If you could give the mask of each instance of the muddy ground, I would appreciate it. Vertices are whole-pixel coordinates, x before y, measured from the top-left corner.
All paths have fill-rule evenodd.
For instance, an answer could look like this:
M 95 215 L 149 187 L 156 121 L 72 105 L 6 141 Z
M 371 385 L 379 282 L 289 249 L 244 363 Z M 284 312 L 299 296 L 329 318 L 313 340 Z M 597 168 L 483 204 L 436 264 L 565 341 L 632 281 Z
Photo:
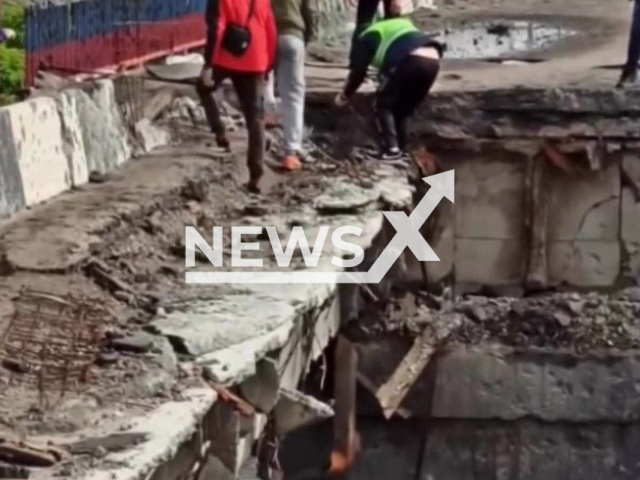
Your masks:
M 206 130 L 202 109 L 197 107 L 196 121 L 186 110 L 196 105 L 185 97 L 171 107 L 160 122 L 174 130 L 176 144 L 106 177 L 94 178 L 94 183 L 59 202 L 48 204 L 46 218 L 15 218 L 0 231 L 0 274 L 3 287 L 0 292 L 1 330 L 6 333 L 23 290 L 44 292 L 63 301 L 75 302 L 84 299 L 109 311 L 96 346 L 95 361 L 83 381 L 70 381 L 63 397 L 59 379 L 39 384 L 39 367 L 20 356 L 10 359 L 5 353 L 0 376 L 0 430 L 21 437 L 49 439 L 65 434 L 71 442 L 82 431 L 97 429 L 147 411 L 168 400 L 179 400 L 183 389 L 202 384 L 199 369 L 185 370 L 179 363 L 190 359 L 176 342 L 175 346 L 146 327 L 157 314 L 168 313 L 200 298 L 210 299 L 230 293 L 230 286 L 186 285 L 185 280 L 184 226 L 194 225 L 209 242 L 213 226 L 265 224 L 260 218 L 271 218 L 279 230 L 287 231 L 296 225 L 313 225 L 319 221 L 314 205 L 321 192 L 339 180 L 351 182 L 365 191 L 372 191 L 377 179 L 371 164 L 354 161 L 334 161 L 310 138 L 307 142 L 308 161 L 305 170 L 292 177 L 270 169 L 266 175 L 263 194 L 249 194 L 241 185 L 246 176 L 243 151 L 246 140 L 237 111 L 227 104 L 227 122 L 235 127 L 231 137 L 235 153 L 229 154 L 213 147 L 213 138 Z M 52 244 L 33 242 L 31 232 L 52 229 Z M 278 153 L 281 140 L 279 131 L 271 131 L 272 151 Z M 230 245 L 230 228 L 224 228 L 224 245 Z M 302 258 L 294 256 L 293 268 L 303 268 Z M 195 258 L 204 266 L 209 261 L 202 255 Z M 270 161 L 275 163 L 279 154 L 270 153 Z M 276 260 L 265 258 L 265 267 Z M 256 240 L 268 241 L 267 235 Z
M 528 52 L 524 49 L 503 53 L 504 57 L 522 56 L 532 58 L 544 58 L 550 55 L 569 55 L 573 52 L 584 50 L 586 41 L 592 47 L 609 41 L 624 29 L 623 25 L 630 18 L 628 6 L 620 0 L 615 6 L 592 0 L 526 0 L 519 2 L 504 0 L 440 0 L 436 10 L 419 10 L 412 14 L 417 26 L 446 43 L 452 32 L 467 30 L 468 50 L 465 55 L 475 59 L 491 57 L 491 50 L 473 49 L 474 46 L 489 45 L 485 40 L 492 39 L 516 46 L 510 34 L 516 20 L 556 28 L 562 27 L 566 33 L 549 32 L 549 36 L 557 35 L 559 42 L 543 42 L 531 44 L 532 52 Z M 348 60 L 348 48 L 352 38 L 348 32 L 344 32 L 324 44 L 313 44 L 310 51 L 312 59 L 322 62 L 345 64 Z M 461 52 L 450 50 L 450 55 L 445 55 L 445 62 L 458 57 Z M 542 64 L 536 67 L 544 70 L 546 65 Z

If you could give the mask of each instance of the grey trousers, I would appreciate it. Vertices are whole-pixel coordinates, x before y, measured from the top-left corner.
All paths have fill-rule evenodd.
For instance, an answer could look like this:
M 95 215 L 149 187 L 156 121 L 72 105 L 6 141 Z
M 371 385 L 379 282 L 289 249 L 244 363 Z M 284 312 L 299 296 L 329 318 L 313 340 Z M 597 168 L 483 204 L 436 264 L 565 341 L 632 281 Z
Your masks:
M 305 42 L 297 36 L 286 34 L 279 36 L 276 69 L 276 78 L 280 101 L 280 111 L 284 132 L 286 154 L 302 153 L 302 145 L 304 129 L 305 83 Z M 266 96 L 267 107 L 271 109 L 275 108 L 276 101 L 273 89 L 273 83 L 271 79 Z

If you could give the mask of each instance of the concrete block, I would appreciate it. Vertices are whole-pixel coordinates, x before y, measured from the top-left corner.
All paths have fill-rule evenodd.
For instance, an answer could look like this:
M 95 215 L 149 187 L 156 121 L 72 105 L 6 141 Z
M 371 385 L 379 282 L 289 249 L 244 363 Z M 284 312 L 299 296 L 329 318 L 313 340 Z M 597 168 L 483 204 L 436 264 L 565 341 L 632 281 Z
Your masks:
M 54 98 L 40 97 L 30 100 L 17 103 L 5 108 L 9 118 L 10 128 L 22 182 L 23 195 L 27 206 L 33 205 L 48 199 L 70 188 L 72 184 L 71 174 L 63 146 L 62 135 L 62 127 Z
M 270 359 L 266 358 L 257 362 L 256 369 L 256 374 L 245 381 L 239 386 L 241 397 L 261 412 L 268 413 L 274 408 L 278 399 L 280 382 L 279 375 L 275 362 Z
M 640 380 L 640 356 L 637 352 L 594 355 L 581 355 L 565 352 L 534 350 L 516 352 L 508 349 L 497 349 L 480 348 L 470 349 L 456 348 L 442 354 L 438 359 L 434 377 L 423 381 L 433 380 L 434 384 L 431 415 L 435 418 L 466 419 L 498 419 L 510 421 L 521 418 L 534 418 L 547 422 L 627 422 L 640 420 L 640 400 L 636 393 Z
M 525 247 L 524 240 L 517 239 L 507 240 L 470 239 L 458 238 L 455 242 L 455 249 L 454 264 L 456 281 L 459 283 L 493 285 L 507 285 L 522 282 L 525 272 Z
M 18 161 L 18 156 L 15 145 L 11 125 L 11 118 L 8 108 L 0 108 L 0 217 L 11 214 L 25 207 L 26 202 L 22 185 L 22 179 Z
M 631 188 L 625 187 L 622 191 L 622 238 L 624 242 L 636 242 L 640 243 L 640 199 L 637 198 L 636 193 Z
M 620 168 L 619 163 L 612 163 L 609 167 L 601 171 L 572 175 L 556 172 L 548 174 L 548 183 L 549 213 L 548 220 L 548 237 L 549 241 L 584 240 L 613 241 L 618 239 L 620 224 L 620 215 L 619 206 L 621 191 Z
M 637 425 L 559 424 L 548 424 L 527 420 L 515 422 L 487 422 L 437 421 L 429 425 L 429 432 L 422 462 L 424 467 L 419 478 L 423 480 L 479 480 L 483 479 L 540 480 L 556 479 L 579 480 L 597 480 L 602 479 L 631 480 L 640 476 L 640 461 L 634 452 L 640 445 L 640 429 Z
M 525 166 L 523 162 L 512 162 L 494 161 L 483 158 L 461 163 L 456 169 L 455 233 L 458 238 L 504 239 L 522 238 L 523 234 L 524 218 L 524 196 Z
M 132 152 L 127 131 L 116 103 L 113 82 L 109 80 L 103 80 L 88 88 L 86 92 L 78 89 L 69 90 L 69 94 L 75 100 L 78 117 L 80 123 L 87 162 L 88 172 L 97 171 L 103 173 L 110 171 L 130 158 Z
M 566 283 L 572 286 L 583 287 L 603 287 L 612 286 L 618 278 L 621 268 L 621 249 L 619 241 L 589 241 L 561 242 L 550 243 L 548 250 L 548 265 L 549 279 L 552 284 Z
M 62 128 L 63 148 L 68 160 L 73 186 L 78 186 L 87 183 L 89 173 L 85 148 L 83 140 L 81 123 L 78 111 L 77 99 L 71 90 L 66 90 L 56 97 L 58 111 L 61 119 Z
M 241 463 L 238 456 L 238 446 L 240 439 L 241 421 L 240 414 L 234 408 L 232 404 L 225 402 L 217 402 L 207 414 L 203 422 L 204 432 L 204 441 L 211 441 L 210 446 L 209 453 L 213 456 L 217 457 L 222 463 L 224 467 L 235 475 L 239 468 Z
M 135 127 L 137 137 L 141 145 L 144 152 L 148 152 L 158 147 L 166 145 L 170 142 L 171 138 L 170 133 L 166 130 L 153 124 L 151 121 L 145 118 L 138 122 Z

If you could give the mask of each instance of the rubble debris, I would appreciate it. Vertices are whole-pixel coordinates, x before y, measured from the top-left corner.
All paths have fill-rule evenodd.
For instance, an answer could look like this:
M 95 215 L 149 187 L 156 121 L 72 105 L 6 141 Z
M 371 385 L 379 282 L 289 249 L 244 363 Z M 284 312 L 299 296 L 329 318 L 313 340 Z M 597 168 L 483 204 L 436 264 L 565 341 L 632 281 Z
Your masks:
M 151 350 L 154 344 L 154 337 L 148 333 L 142 332 L 136 332 L 134 334 L 120 338 L 115 338 L 111 340 L 111 346 L 116 350 L 124 352 L 139 353 L 145 353 Z
M 128 293 L 133 293 L 131 287 L 111 273 L 109 267 L 99 260 L 95 258 L 91 258 L 87 263 L 85 267 L 87 274 L 95 279 L 96 283 L 112 293 L 112 294 L 120 291 Z
M 415 339 L 414 344 L 393 373 L 386 382 L 377 389 L 374 393 L 379 402 L 385 417 L 389 419 L 395 414 L 404 399 L 436 351 L 448 338 L 453 331 L 461 325 L 460 315 L 441 316 L 436 314 L 426 326 L 422 334 Z
M 640 287 L 630 287 L 620 291 L 616 296 L 618 299 L 631 301 L 632 302 L 640 302 Z
M 103 367 L 115 364 L 117 363 L 119 358 L 119 354 L 115 352 L 100 352 L 97 356 L 95 361 L 96 365 L 102 366 Z
M 263 216 L 269 213 L 269 210 L 263 205 L 256 203 L 251 203 L 246 205 L 243 210 L 243 214 L 247 216 L 253 216 L 258 217 Z
M 20 479 L 26 479 L 30 478 L 30 471 L 26 468 L 22 466 L 7 464 L 0 462 L 0 479 L 9 479 L 13 480 Z
M 84 439 L 65 446 L 71 454 L 78 455 L 93 455 L 100 454 L 101 449 L 107 452 L 117 452 L 122 451 L 146 441 L 148 435 L 143 433 L 128 432 L 114 434 L 102 437 Z
M 135 124 L 135 134 L 141 145 L 143 151 L 148 152 L 158 147 L 164 146 L 169 144 L 171 140 L 170 132 L 154 124 L 149 120 L 144 118 Z
M 560 325 L 564 327 L 568 327 L 571 323 L 572 319 L 570 315 L 560 310 L 561 311 L 556 311 L 553 315 Z
M 374 189 L 366 189 L 357 186 L 352 183 L 341 180 L 337 180 L 329 185 L 315 201 L 315 208 L 321 213 L 328 214 L 349 213 L 353 213 L 366 206 L 378 200 L 380 194 Z
M 425 300 L 426 294 L 415 295 L 407 291 L 393 299 L 386 305 L 378 306 L 380 313 L 372 322 L 357 325 L 363 338 L 371 338 L 377 335 L 418 336 L 434 316 L 460 316 L 461 324 L 451 332 L 447 344 L 482 345 L 496 344 L 520 348 L 564 348 L 579 352 L 602 349 L 614 349 L 623 350 L 640 348 L 640 287 L 633 287 L 609 294 L 593 292 L 584 294 L 575 292 L 543 293 L 522 298 L 502 296 L 490 297 L 478 295 L 468 295 L 448 301 L 440 296 L 431 301 Z M 408 302 L 405 296 L 411 296 L 421 304 L 414 314 L 397 311 L 398 305 Z M 350 335 L 357 335 L 356 331 L 350 331 Z
M 64 457 L 64 452 L 51 447 L 39 447 L 23 442 L 12 441 L 6 438 L 0 438 L 0 460 L 9 463 L 37 467 L 49 467 L 54 465 Z

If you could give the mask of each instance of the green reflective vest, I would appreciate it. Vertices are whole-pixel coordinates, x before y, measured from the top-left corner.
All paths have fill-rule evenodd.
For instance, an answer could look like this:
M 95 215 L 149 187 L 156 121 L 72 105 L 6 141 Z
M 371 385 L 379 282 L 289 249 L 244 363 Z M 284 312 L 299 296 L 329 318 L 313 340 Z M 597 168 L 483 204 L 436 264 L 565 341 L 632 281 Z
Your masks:
M 404 18 L 394 18 L 377 22 L 372 25 L 362 32 L 361 38 L 373 32 L 379 33 L 381 40 L 372 62 L 374 67 L 381 69 L 385 59 L 388 49 L 397 39 L 406 34 L 418 31 L 410 19 Z

